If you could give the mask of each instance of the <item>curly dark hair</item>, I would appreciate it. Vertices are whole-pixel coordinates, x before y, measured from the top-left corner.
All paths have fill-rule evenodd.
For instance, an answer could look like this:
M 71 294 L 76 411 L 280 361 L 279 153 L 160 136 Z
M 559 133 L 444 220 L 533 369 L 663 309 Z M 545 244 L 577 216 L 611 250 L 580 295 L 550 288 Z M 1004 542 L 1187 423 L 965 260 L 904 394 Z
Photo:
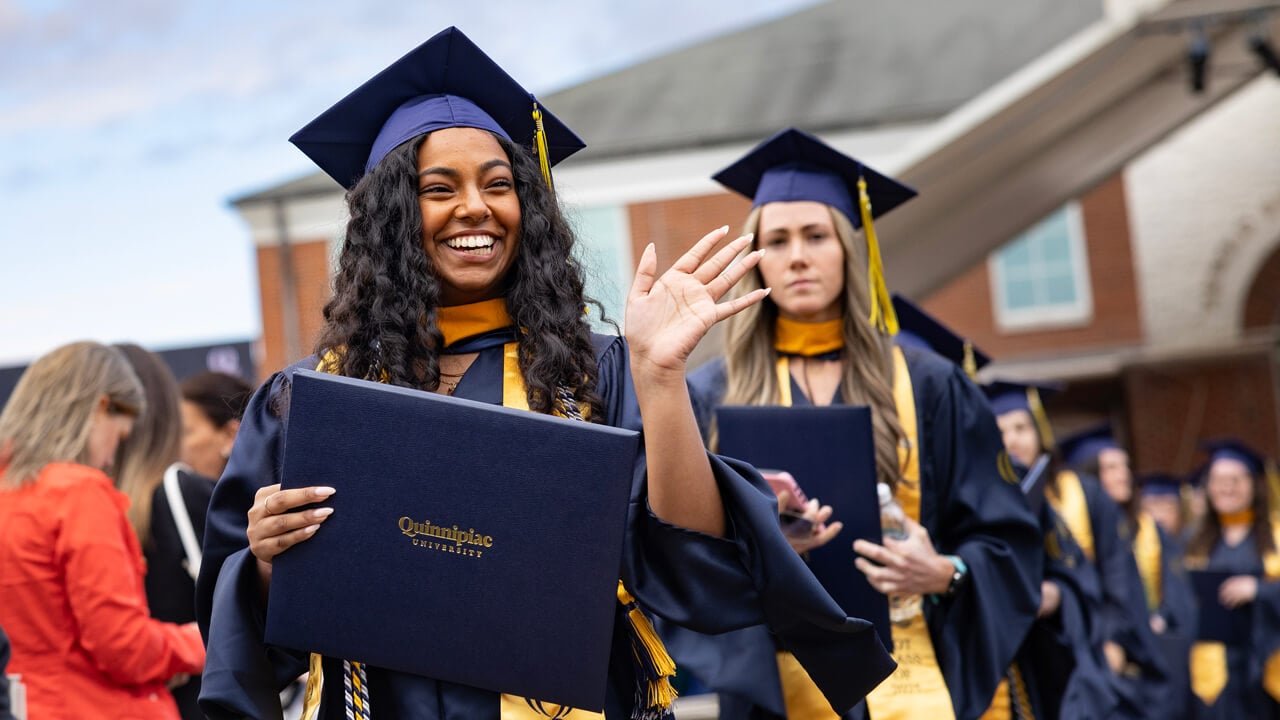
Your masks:
M 421 241 L 422 218 L 418 198 L 418 152 L 425 135 L 403 143 L 358 181 L 346 196 L 350 214 L 331 299 L 324 308 L 325 325 L 316 346 L 317 353 L 336 352 L 339 374 L 432 391 L 440 382 L 438 356 L 444 341 L 436 322 L 442 287 Z M 597 366 L 589 325 L 583 313 L 588 303 L 601 306 L 584 295 L 583 269 L 573 253 L 575 238 L 541 172 L 537 161 L 521 146 L 495 135 L 512 164 L 521 214 L 521 234 L 518 254 L 505 280 L 504 293 L 509 314 L 520 331 L 519 361 L 532 411 L 553 413 L 559 388 L 571 389 L 587 417 L 599 422 L 604 414 L 597 392 Z

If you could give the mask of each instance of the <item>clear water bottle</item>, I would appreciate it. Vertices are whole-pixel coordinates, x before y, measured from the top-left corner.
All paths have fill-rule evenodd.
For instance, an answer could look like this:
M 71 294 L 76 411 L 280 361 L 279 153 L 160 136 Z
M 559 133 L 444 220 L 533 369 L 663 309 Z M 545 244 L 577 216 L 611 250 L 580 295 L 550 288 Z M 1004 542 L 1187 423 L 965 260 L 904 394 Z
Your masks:
M 877 487 L 883 537 L 887 539 L 904 540 L 909 536 L 906 527 L 906 516 L 901 506 L 894 500 L 892 490 L 886 483 L 879 483 Z M 920 614 L 922 607 L 922 596 L 895 594 L 889 595 L 890 617 L 892 623 L 904 625 Z

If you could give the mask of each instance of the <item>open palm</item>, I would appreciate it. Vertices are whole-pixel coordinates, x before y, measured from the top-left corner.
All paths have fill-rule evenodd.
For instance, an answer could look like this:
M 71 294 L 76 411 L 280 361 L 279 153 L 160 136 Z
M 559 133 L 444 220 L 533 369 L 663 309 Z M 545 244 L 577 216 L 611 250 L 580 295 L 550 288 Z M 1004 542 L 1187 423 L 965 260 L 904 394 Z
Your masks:
M 625 317 L 625 333 L 634 359 L 647 363 L 654 370 L 683 372 L 686 360 L 701 339 L 714 324 L 762 300 L 769 292 L 765 288 L 723 303 L 719 301 L 760 259 L 760 251 L 749 254 L 738 263 L 731 262 L 751 243 L 751 235 L 739 237 L 713 255 L 712 251 L 727 235 L 727 226 L 707 234 L 660 276 L 656 276 L 657 262 L 655 248 L 651 243 L 642 254 L 627 302 Z

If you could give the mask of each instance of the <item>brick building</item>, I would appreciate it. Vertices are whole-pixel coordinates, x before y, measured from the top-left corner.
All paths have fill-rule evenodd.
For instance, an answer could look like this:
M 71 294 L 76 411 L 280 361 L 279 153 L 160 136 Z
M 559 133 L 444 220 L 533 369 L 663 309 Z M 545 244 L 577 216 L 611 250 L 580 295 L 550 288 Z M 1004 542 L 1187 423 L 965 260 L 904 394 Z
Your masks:
M 708 176 L 777 129 L 794 124 L 918 188 L 922 196 L 887 218 L 880 229 L 891 286 L 918 300 L 997 359 L 992 375 L 1066 380 L 1070 386 L 1049 408 L 1064 431 L 1107 416 L 1131 444 L 1139 468 L 1185 471 L 1197 461 L 1196 440 L 1224 433 L 1238 434 L 1274 454 L 1278 446 L 1274 343 L 1280 281 L 1280 80 L 1263 74 L 1244 42 L 1250 31 L 1280 37 L 1280 13 L 1248 28 L 1241 10 L 1277 4 L 1218 0 L 1111 0 L 1094 3 L 906 0 L 896 3 L 836 1 L 653 59 L 541 98 L 590 145 L 556 170 L 557 187 L 582 240 L 592 292 L 618 321 L 636 257 L 652 241 L 664 266 L 709 229 L 744 218 L 749 203 L 720 190 Z M 250 227 L 258 250 L 265 352 L 261 368 L 268 373 L 310 350 L 328 291 L 328 274 L 344 223 L 341 189 L 318 174 L 234 200 Z M 1184 24 L 1196 17 L 1209 27 L 1215 48 L 1207 90 L 1193 95 L 1186 80 Z M 699 360 L 718 350 L 714 333 L 699 349 Z

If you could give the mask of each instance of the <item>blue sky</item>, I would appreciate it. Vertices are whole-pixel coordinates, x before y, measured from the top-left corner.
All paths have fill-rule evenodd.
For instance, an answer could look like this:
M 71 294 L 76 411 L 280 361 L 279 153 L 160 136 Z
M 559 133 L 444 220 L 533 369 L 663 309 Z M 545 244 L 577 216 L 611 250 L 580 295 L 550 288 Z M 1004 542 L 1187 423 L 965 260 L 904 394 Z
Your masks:
M 260 328 L 254 255 L 247 227 L 229 207 L 228 199 L 309 173 L 313 166 L 285 140 L 293 131 L 376 72 L 443 27 L 456 24 L 536 93 L 547 93 L 648 57 L 813 4 L 813 0 L 596 0 L 491 0 L 487 2 L 242 0 L 0 0 L 0 366 L 19 364 L 71 340 L 135 341 L 156 349 L 258 336 Z

